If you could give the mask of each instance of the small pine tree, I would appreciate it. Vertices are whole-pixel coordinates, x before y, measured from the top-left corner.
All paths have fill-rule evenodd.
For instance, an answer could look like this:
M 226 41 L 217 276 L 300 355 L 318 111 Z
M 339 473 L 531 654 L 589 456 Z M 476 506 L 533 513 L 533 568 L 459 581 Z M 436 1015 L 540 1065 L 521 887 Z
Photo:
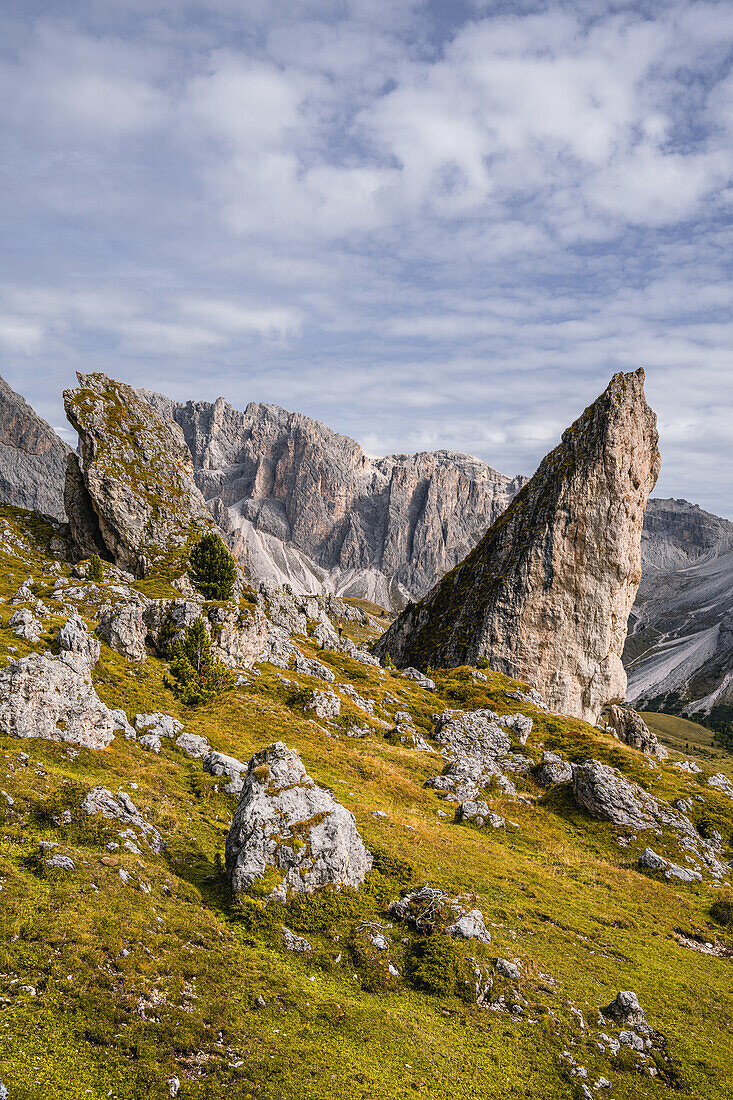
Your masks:
M 388 669 L 392 669 L 395 667 L 392 661 L 390 654 L 386 652 L 383 663 L 383 666 Z
M 103 568 L 101 559 L 99 554 L 95 553 L 90 557 L 87 569 L 87 579 L 91 581 L 99 583 L 103 580 Z
M 219 535 L 213 532 L 203 536 L 193 548 L 189 558 L 189 574 L 195 588 L 208 600 L 228 600 L 232 595 L 237 576 L 237 569 L 234 560 Z
M 203 619 L 200 615 L 190 627 L 185 628 L 184 636 L 173 645 L 170 669 L 170 677 L 166 679 L 166 684 L 185 705 L 194 706 L 208 701 L 235 686 L 236 680 L 235 674 L 211 653 L 211 642 Z

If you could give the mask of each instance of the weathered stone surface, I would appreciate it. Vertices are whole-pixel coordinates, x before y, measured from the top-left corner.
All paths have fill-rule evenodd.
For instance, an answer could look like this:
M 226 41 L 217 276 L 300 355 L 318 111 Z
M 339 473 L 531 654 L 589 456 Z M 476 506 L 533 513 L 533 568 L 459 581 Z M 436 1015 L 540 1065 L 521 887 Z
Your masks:
M 435 717 L 435 739 L 442 747 L 442 755 L 450 762 L 444 773 L 428 780 L 426 786 L 443 792 L 447 800 L 461 803 L 477 801 L 478 791 L 494 777 L 506 794 L 516 794 L 514 786 L 502 772 L 511 755 L 511 741 L 505 725 L 495 712 L 488 710 L 471 712 L 447 711 Z
M 100 643 L 87 629 L 81 617 L 75 612 L 63 625 L 56 636 L 60 651 L 79 655 L 90 668 L 94 666 L 99 658 L 100 648 Z
M 29 609 L 23 608 L 14 611 L 9 620 L 9 625 L 15 635 L 33 643 L 37 642 L 40 638 L 43 629 L 43 625 L 33 614 Z
M 612 822 L 617 825 L 641 830 L 654 827 L 658 804 L 637 785 L 628 782 L 618 771 L 607 765 L 592 760 L 574 767 L 572 784 L 573 794 L 578 805 L 594 817 Z
M 521 972 L 517 964 L 503 958 L 498 958 L 495 965 L 497 972 L 511 981 L 518 982 L 521 977 Z
M 639 1028 L 646 1026 L 645 1016 L 635 992 L 631 991 L 620 991 L 611 1004 L 602 1009 L 603 1014 L 620 1023 Z
M 137 731 L 144 731 L 160 737 L 175 738 L 183 729 L 182 722 L 170 715 L 159 712 L 136 714 L 134 725 Z
M 104 749 L 114 738 L 116 724 L 109 710 L 99 699 L 91 682 L 88 663 L 77 654 L 65 653 L 59 659 L 34 655 L 21 659 L 0 672 L 0 731 L 18 738 L 38 738 L 71 743 L 94 749 Z
M 219 752 L 213 751 L 203 757 L 202 762 L 204 770 L 217 777 L 226 777 L 229 781 L 224 788 L 225 792 L 231 794 L 240 794 L 244 784 L 244 775 L 247 770 L 247 765 L 234 758 Z
M 624 699 L 626 680 L 621 661 L 627 621 L 641 575 L 640 540 L 645 504 L 659 472 L 656 421 L 644 398 L 642 372 L 615 375 L 607 389 L 564 434 L 561 444 L 544 459 L 536 473 L 464 561 L 435 586 L 425 599 L 405 610 L 376 645 L 378 655 L 389 654 L 397 666 L 443 667 L 474 663 L 485 656 L 494 670 L 535 684 L 553 710 L 595 722 L 604 704 Z
M 207 740 L 201 736 L 188 733 L 182 733 L 175 741 L 175 747 L 184 752 L 191 757 L 203 759 L 211 754 L 211 746 Z
M 638 860 L 638 865 L 643 869 L 657 871 L 664 871 L 668 866 L 668 861 L 654 852 L 652 848 L 646 847 L 642 852 Z
M 140 391 L 159 412 L 180 424 L 193 458 L 197 483 L 213 507 L 218 523 L 228 531 L 233 548 L 252 575 L 267 578 L 277 584 L 289 583 L 297 593 L 333 592 L 372 599 L 386 606 L 403 606 L 408 594 L 423 595 L 441 575 L 461 560 L 526 479 L 505 477 L 478 459 L 451 451 L 372 458 L 355 442 L 302 415 L 270 405 L 252 403 L 241 413 L 223 401 L 177 404 L 160 395 Z
M 36 511 L 60 520 L 65 520 L 63 496 L 68 448 L 45 421 L 40 418 L 29 405 L 0 378 L 0 500 L 20 508 Z
M 283 900 L 293 894 L 309 892 L 329 884 L 337 889 L 345 886 L 360 887 L 372 864 L 372 857 L 361 840 L 353 815 L 308 776 L 298 755 L 281 741 L 255 754 L 249 762 L 246 777 L 226 844 L 226 866 L 234 891 L 245 890 L 272 871 L 276 882 L 269 898 Z
M 659 742 L 655 733 L 650 730 L 638 713 L 629 707 L 623 707 L 613 704 L 610 708 L 608 725 L 612 733 L 622 742 L 648 755 L 663 760 L 668 758 L 668 752 Z
M 446 933 L 452 937 L 478 941 L 489 945 L 492 937 L 485 925 L 482 912 L 476 908 L 462 915 L 452 924 L 446 928 Z
M 402 674 L 413 681 L 424 690 L 431 691 L 435 691 L 436 687 L 435 682 L 417 669 L 410 667 L 402 669 Z
M 100 814 L 108 820 L 117 820 L 138 830 L 154 852 L 161 853 L 166 845 L 157 829 L 148 823 L 125 792 L 119 791 L 116 796 L 105 787 L 95 787 L 88 792 L 81 804 L 81 808 L 90 815 Z
M 112 561 L 137 576 L 144 576 L 151 565 L 172 554 L 182 553 L 188 540 L 213 527 L 213 520 L 194 482 L 191 457 L 179 428 L 158 415 L 133 389 L 98 373 L 79 376 L 80 388 L 63 393 L 67 417 L 80 436 L 82 490 L 75 470 L 71 471 L 68 501 L 72 537 L 82 554 L 101 542 Z
M 131 600 L 102 609 L 97 629 L 98 635 L 114 650 L 133 662 L 140 663 L 146 660 L 147 654 L 145 643 L 147 630 L 143 617 L 143 601 Z
M 573 775 L 573 766 L 558 755 L 550 752 L 543 753 L 541 762 L 536 772 L 536 778 L 541 785 L 546 786 L 558 783 L 566 783 L 571 782 Z
M 62 854 L 58 853 L 45 861 L 47 867 L 56 870 L 71 871 L 75 869 L 75 865 L 71 858 Z
M 340 698 L 332 691 L 317 689 L 310 693 L 306 705 L 306 709 L 310 710 L 323 720 L 329 720 L 337 718 L 340 714 Z

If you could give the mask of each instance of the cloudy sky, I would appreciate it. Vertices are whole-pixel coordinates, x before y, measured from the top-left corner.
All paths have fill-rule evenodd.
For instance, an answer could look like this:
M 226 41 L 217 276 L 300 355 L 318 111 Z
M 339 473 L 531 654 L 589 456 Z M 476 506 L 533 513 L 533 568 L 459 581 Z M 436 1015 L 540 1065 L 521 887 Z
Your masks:
M 603 389 L 614 370 L 646 367 L 648 397 L 660 416 L 664 465 L 656 495 L 681 496 L 733 518 L 730 258 L 733 148 L 733 8 L 728 2 L 513 0 L 5 0 L 0 16 L 1 192 L 0 373 L 57 427 L 64 423 L 59 393 L 78 370 L 100 370 L 180 399 L 226 397 L 240 408 L 253 398 L 305 412 L 356 438 L 372 453 L 449 448 L 473 452 L 507 473 L 530 473 L 570 421 Z

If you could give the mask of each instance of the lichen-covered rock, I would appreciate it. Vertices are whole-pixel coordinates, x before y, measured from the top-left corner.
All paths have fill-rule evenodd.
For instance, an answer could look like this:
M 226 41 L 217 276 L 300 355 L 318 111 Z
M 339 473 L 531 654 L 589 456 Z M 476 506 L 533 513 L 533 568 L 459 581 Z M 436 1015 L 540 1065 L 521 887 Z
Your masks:
M 495 966 L 498 973 L 509 980 L 515 982 L 520 981 L 521 975 L 519 965 L 501 957 L 496 960 Z
M 147 751 L 151 751 L 156 753 L 160 753 L 162 746 L 161 738 L 155 733 L 145 733 L 138 738 L 138 742 L 139 746 Z
M 491 936 L 485 924 L 482 912 L 476 908 L 459 916 L 455 922 L 446 928 L 446 933 L 451 937 L 477 941 L 487 944 L 491 944 Z
M 668 861 L 654 852 L 652 848 L 647 846 L 642 852 L 638 859 L 638 866 L 646 870 L 660 871 L 665 870 L 668 866 Z
M 100 643 L 87 629 L 81 617 L 75 612 L 63 625 L 56 636 L 60 651 L 79 655 L 91 668 L 95 665 L 99 657 L 100 649 Z
M 244 775 L 247 769 L 247 765 L 234 758 L 219 752 L 213 751 L 203 757 L 202 763 L 204 770 L 216 777 L 226 777 L 229 781 L 224 788 L 225 792 L 231 794 L 240 794 L 244 784 Z
M 436 687 L 435 682 L 417 669 L 412 667 L 407 667 L 402 670 L 402 675 L 410 679 L 417 684 L 417 686 L 427 691 L 435 691 Z
M 43 625 L 33 614 L 29 609 L 22 608 L 12 613 L 9 621 L 9 625 L 13 633 L 17 636 L 32 643 L 38 642 L 43 631 Z
M 146 660 L 147 654 L 145 643 L 147 630 L 143 617 L 143 601 L 131 600 L 112 606 L 108 606 L 102 609 L 97 629 L 98 635 L 114 650 L 133 662 L 140 663 Z
M 647 1025 L 645 1016 L 635 992 L 628 990 L 619 992 L 611 1004 L 602 1009 L 603 1014 L 620 1023 L 626 1024 L 632 1027 L 641 1028 Z
M 573 777 L 573 765 L 563 760 L 561 756 L 551 752 L 544 752 L 536 773 L 537 780 L 543 787 L 558 783 L 570 783 Z
M 208 756 L 211 752 L 211 746 L 207 740 L 201 736 L 188 733 L 182 733 L 175 741 L 175 747 L 184 752 L 188 755 L 194 758 L 203 758 Z
M 494 670 L 535 684 L 553 710 L 595 723 L 603 705 L 624 699 L 627 678 L 620 662 L 628 620 L 641 575 L 640 541 L 645 504 L 660 469 L 656 420 L 643 395 L 644 371 L 615 375 L 607 389 L 564 434 L 561 444 L 545 458 L 536 472 L 465 560 L 443 578 L 422 601 L 407 608 L 380 639 L 375 650 L 381 656 L 388 654 L 398 666 L 445 667 L 474 663 L 484 656 Z
M 119 791 L 116 797 L 105 787 L 95 787 L 88 792 L 81 804 L 81 808 L 90 815 L 100 814 L 108 820 L 117 820 L 138 830 L 154 852 L 161 853 L 166 845 L 157 829 L 148 823 L 125 792 Z
M 143 713 L 136 715 L 134 725 L 136 730 L 154 734 L 160 737 L 175 738 L 183 728 L 183 723 L 179 720 L 170 715 L 159 712 L 154 712 L 149 714 Z
M 233 822 L 226 841 L 226 865 L 233 890 L 242 892 L 272 874 L 273 886 L 268 898 L 282 900 L 294 894 L 311 891 L 327 885 L 338 889 L 344 886 L 360 887 L 372 864 L 372 858 L 362 841 L 352 814 L 308 776 L 298 754 L 281 742 L 277 742 L 251 757 Z
M 656 734 L 651 731 L 638 713 L 629 707 L 613 704 L 610 708 L 608 722 L 609 729 L 620 741 L 648 755 L 663 760 L 668 758 L 668 752 L 659 742 Z
M 78 374 L 80 388 L 63 393 L 67 418 L 79 434 L 82 458 L 80 468 L 69 468 L 69 516 L 72 538 L 82 554 L 101 544 L 113 562 L 141 578 L 153 564 L 184 553 L 187 542 L 215 526 L 202 496 L 194 484 L 191 457 L 179 427 L 159 416 L 131 387 L 115 382 L 100 372 L 87 375 Z
M 0 732 L 19 738 L 37 738 L 77 744 L 92 749 L 105 749 L 114 738 L 116 723 L 109 710 L 99 699 L 91 682 L 88 662 L 77 654 L 64 653 L 59 659 L 31 654 L 0 671 Z
M 654 827 L 659 804 L 636 784 L 629 783 L 619 772 L 607 765 L 592 760 L 574 767 L 572 783 L 573 794 L 578 805 L 594 817 L 612 822 L 617 825 L 638 829 L 646 829 Z
M 306 709 L 310 710 L 323 720 L 331 720 L 337 718 L 340 714 L 340 702 L 339 698 L 333 691 L 321 690 L 317 689 L 310 693 L 306 703 Z
M 509 794 L 516 793 L 512 783 L 503 775 L 502 766 L 510 759 L 511 741 L 507 728 L 497 714 L 489 709 L 470 712 L 447 711 L 435 716 L 435 738 L 442 747 L 442 755 L 450 762 L 442 774 L 427 780 L 426 786 L 443 792 L 448 800 L 461 803 L 476 801 L 479 790 L 495 777 L 500 786 Z

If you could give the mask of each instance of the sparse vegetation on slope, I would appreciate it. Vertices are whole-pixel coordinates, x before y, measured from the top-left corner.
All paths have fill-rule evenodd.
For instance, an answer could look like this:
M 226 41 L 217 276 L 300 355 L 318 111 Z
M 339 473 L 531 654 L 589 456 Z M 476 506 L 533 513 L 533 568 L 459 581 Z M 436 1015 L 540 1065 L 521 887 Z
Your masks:
M 733 1090 L 730 991 L 733 939 L 722 892 L 709 877 L 687 883 L 638 870 L 637 859 L 648 842 L 665 858 L 680 858 L 672 834 L 645 834 L 593 819 L 577 808 L 567 785 L 539 786 L 533 770 L 545 751 L 612 765 L 658 800 L 702 799 L 699 825 L 733 830 L 733 800 L 706 782 L 712 771 L 733 775 L 729 762 L 688 753 L 703 769 L 698 775 L 659 765 L 583 722 L 543 712 L 521 697 L 527 685 L 465 667 L 431 672 L 437 690 L 429 692 L 399 673 L 360 663 L 303 635 L 296 640 L 303 655 L 332 671 L 341 713 L 320 721 L 302 702 L 325 683 L 315 676 L 264 664 L 244 675 L 238 688 L 190 710 L 166 686 L 166 662 L 152 655 L 135 665 L 104 644 L 92 677 L 101 700 L 128 716 L 170 714 L 219 752 L 242 760 L 279 739 L 298 751 L 309 774 L 351 812 L 375 863 L 360 891 L 323 892 L 263 906 L 261 893 L 232 895 L 223 866 L 224 845 L 237 800 L 219 779 L 165 736 L 157 754 L 119 732 L 107 751 L 1 735 L 0 819 L 3 841 L 0 857 L 0 997 L 0 1075 L 15 1100 L 51 1095 L 61 1100 L 165 1100 L 175 1077 L 183 1100 L 296 1098 L 300 1100 L 510 1097 L 552 1100 L 581 1097 L 581 1085 L 608 1078 L 615 1099 L 678 1097 L 722 1100 Z M 91 630 L 115 580 L 87 584 L 51 548 L 59 531 L 29 514 L 2 507 L 0 518 L 0 657 L 15 659 L 54 646 L 59 627 L 76 607 Z M 513 775 L 519 799 L 492 787 L 483 793 L 505 826 L 479 828 L 453 821 L 455 806 L 424 786 L 446 763 L 436 752 L 418 751 L 393 733 L 397 713 L 431 743 L 436 711 L 483 709 L 532 717 L 533 728 L 522 751 L 532 767 Z M 482 911 L 492 943 L 450 939 L 393 917 L 387 904 L 427 884 Z M 615 1057 L 600 1034 L 618 1037 L 618 1025 L 598 1023 L 598 1009 L 632 988 L 664 1042 L 643 1060 L 623 1044 Z M 124 792 L 166 841 L 160 854 L 115 822 L 83 811 L 80 804 L 93 786 Z M 18 637 L 9 626 L 12 596 L 31 574 L 33 596 L 47 608 L 37 643 Z M 486 1005 L 476 1004 L 474 966 L 494 978 Z M 169 584 L 153 575 L 129 588 L 151 594 L 171 595 Z M 303 954 L 286 950 L 282 925 L 313 948 Z M 519 983 L 497 971 L 495 960 L 520 961 Z M 74 868 L 49 867 L 52 853 L 69 858 Z M 376 929 L 386 936 L 388 948 L 375 947 Z

